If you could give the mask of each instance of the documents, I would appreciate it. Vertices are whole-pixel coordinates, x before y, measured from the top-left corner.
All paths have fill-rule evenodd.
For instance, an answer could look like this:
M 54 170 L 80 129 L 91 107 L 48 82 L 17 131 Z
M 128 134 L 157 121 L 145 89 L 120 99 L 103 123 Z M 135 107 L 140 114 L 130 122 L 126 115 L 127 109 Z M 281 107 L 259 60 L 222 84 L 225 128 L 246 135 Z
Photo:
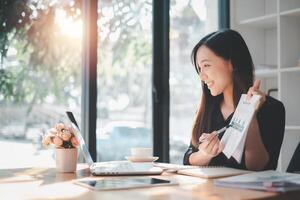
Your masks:
M 300 190 L 300 174 L 284 173 L 272 170 L 267 171 L 255 172 L 247 174 L 224 178 L 216 180 L 215 181 L 215 185 L 220 186 L 231 187 L 260 190 L 274 192 L 285 192 L 289 191 Z
M 230 122 L 229 126 L 223 136 L 221 140 L 221 141 L 225 146 L 223 152 L 227 158 L 233 157 L 240 164 L 241 160 L 244 148 L 246 138 L 248 129 L 253 116 L 256 109 L 259 103 L 261 96 L 257 95 L 253 95 L 250 100 L 247 100 L 247 95 L 244 93 L 241 97 L 235 112 Z

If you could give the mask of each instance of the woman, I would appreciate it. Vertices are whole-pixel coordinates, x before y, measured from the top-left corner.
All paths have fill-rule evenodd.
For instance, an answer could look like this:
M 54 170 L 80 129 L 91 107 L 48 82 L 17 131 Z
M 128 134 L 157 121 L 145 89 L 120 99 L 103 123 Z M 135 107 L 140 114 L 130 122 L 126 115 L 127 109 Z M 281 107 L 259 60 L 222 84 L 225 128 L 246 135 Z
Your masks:
M 254 68 L 251 56 L 247 46 L 241 35 L 237 32 L 233 30 L 221 30 L 223 31 L 214 32 L 204 37 L 194 48 L 192 52 L 192 60 L 196 70 L 201 80 L 203 95 L 195 119 L 193 126 L 191 144 L 184 156 L 184 164 L 203 166 L 218 165 L 229 167 L 252 170 L 276 169 L 280 148 L 282 143 L 285 126 L 285 110 L 283 104 L 279 101 L 271 97 L 266 95 L 259 89 L 260 85 L 259 79 L 253 83 L 253 78 Z M 224 133 L 217 136 L 215 131 L 229 124 L 242 93 L 247 93 L 248 98 L 255 94 L 262 95 L 260 105 L 251 122 L 247 134 L 244 151 L 241 163 L 236 162 L 234 158 L 227 158 L 222 152 L 224 146 L 220 141 Z

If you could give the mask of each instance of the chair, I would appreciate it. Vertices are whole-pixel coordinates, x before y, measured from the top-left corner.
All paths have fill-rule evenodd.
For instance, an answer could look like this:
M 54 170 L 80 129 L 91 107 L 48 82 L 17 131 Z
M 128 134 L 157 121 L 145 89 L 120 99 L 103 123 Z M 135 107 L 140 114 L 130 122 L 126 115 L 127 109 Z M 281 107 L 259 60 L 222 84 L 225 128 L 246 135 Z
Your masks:
M 295 151 L 288 166 L 287 171 L 287 172 L 296 173 L 300 173 L 300 142 L 299 142 Z

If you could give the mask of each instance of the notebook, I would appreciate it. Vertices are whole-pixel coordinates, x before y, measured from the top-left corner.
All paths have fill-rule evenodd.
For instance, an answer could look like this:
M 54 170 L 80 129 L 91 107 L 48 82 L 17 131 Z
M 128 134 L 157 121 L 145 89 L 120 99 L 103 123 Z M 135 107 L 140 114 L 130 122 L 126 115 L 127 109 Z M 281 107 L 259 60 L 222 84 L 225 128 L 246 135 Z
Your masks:
M 151 163 L 134 163 L 127 161 L 122 161 L 100 162 L 94 162 L 87 147 L 79 129 L 79 127 L 72 112 L 66 112 L 66 113 L 71 123 L 72 128 L 74 129 L 75 135 L 79 142 L 83 155 L 89 166 L 91 174 L 94 175 L 110 175 L 108 176 L 115 175 L 158 175 L 162 173 L 163 171 L 161 168 L 153 166 L 153 164 Z
M 214 182 L 216 186 L 232 187 L 248 189 L 260 190 L 264 191 L 273 192 L 285 192 L 289 191 L 300 190 L 300 174 L 286 173 L 284 173 L 272 170 L 266 170 L 268 171 L 255 172 L 238 176 L 219 179 Z
M 154 166 L 159 167 L 161 167 L 164 171 L 171 172 L 179 174 L 186 175 L 203 178 L 209 179 L 225 177 L 232 176 L 249 173 L 253 171 L 251 171 L 238 169 L 225 167 L 219 166 L 199 166 L 181 165 L 162 163 L 154 163 Z

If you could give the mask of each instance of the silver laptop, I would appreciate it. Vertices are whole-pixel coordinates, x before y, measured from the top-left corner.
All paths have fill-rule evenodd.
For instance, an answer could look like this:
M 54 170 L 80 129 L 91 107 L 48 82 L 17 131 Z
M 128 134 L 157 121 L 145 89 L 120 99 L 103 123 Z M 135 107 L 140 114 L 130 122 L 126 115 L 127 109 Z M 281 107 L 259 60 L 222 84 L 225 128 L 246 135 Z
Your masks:
M 127 161 L 121 161 L 99 162 L 94 162 L 85 143 L 81 133 L 78 125 L 72 112 L 67 111 L 66 113 L 71 123 L 71 125 L 75 131 L 75 135 L 78 140 L 80 144 L 80 147 L 83 153 L 83 155 L 90 168 L 90 172 L 94 175 L 110 175 L 108 176 L 115 175 L 157 175 L 162 173 L 163 171 L 161 168 L 153 166 L 153 164 L 151 163 L 134 163 Z

